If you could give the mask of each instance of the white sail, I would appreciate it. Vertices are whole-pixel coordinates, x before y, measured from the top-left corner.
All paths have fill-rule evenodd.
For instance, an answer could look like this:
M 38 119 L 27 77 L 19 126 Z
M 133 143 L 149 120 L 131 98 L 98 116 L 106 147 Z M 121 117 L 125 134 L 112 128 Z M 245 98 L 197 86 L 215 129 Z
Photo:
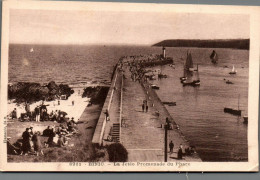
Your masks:
M 34 51 L 32 47 L 30 50 L 30 52 L 33 52 Z
M 232 72 L 237 72 L 235 69 L 235 68 L 233 64 Z

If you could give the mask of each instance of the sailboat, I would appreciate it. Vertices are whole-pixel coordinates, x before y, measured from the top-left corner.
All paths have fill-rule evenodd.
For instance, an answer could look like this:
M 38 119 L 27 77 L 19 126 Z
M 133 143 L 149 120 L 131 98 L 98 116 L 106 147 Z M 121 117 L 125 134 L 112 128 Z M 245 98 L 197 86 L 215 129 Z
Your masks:
M 191 54 L 188 50 L 187 55 L 186 62 L 184 64 L 184 72 L 183 77 L 180 77 L 180 79 L 182 83 L 187 80 L 189 75 L 192 76 L 193 74 L 192 72 L 194 71 L 193 67 L 193 63 Z
M 182 82 L 183 84 L 183 86 L 189 85 L 192 86 L 197 87 L 195 86 L 200 86 L 200 81 L 199 72 L 198 65 L 197 63 L 197 68 L 198 69 L 194 70 L 195 74 L 195 78 L 192 77 L 194 76 L 188 76 L 187 80 L 186 80 Z
M 31 54 L 34 50 L 32 47 L 30 50 Z
M 239 108 L 240 99 L 240 95 L 239 94 L 238 101 L 238 109 L 236 110 L 237 109 L 228 108 L 224 108 L 224 111 L 225 113 L 229 113 L 234 115 L 241 116 L 241 110 Z
M 190 52 L 187 52 L 187 56 L 185 65 L 185 69 L 190 72 L 193 72 L 194 71 L 192 57 Z
M 210 56 L 211 61 L 213 64 L 217 64 L 218 62 L 218 56 L 216 52 L 214 51 L 216 50 L 213 50 Z
M 228 73 L 231 74 L 236 74 L 237 71 L 235 69 L 234 64 L 231 72 Z
M 187 80 L 187 73 L 185 69 L 185 61 L 184 63 L 184 67 L 183 76 L 181 77 L 180 78 L 181 83 L 186 80 Z

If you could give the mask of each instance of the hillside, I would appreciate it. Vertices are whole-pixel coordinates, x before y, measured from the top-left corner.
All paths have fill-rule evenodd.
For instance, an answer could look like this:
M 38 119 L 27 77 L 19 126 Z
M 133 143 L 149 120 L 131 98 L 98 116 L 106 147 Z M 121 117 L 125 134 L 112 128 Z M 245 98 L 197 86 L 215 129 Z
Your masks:
M 154 46 L 176 47 L 192 47 L 211 48 L 228 48 L 241 49 L 245 49 L 249 50 L 250 39 L 230 39 L 222 40 L 224 39 L 212 40 L 203 40 L 195 39 L 191 40 L 181 39 L 173 39 L 171 40 L 164 40 L 153 45 Z

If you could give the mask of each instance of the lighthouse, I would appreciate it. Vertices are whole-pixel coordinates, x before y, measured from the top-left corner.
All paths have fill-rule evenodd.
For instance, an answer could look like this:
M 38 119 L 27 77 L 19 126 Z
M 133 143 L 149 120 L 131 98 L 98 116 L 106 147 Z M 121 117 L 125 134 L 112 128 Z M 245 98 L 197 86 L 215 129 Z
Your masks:
M 163 58 L 166 58 L 166 50 L 164 46 L 162 49 L 163 53 L 162 51 Z

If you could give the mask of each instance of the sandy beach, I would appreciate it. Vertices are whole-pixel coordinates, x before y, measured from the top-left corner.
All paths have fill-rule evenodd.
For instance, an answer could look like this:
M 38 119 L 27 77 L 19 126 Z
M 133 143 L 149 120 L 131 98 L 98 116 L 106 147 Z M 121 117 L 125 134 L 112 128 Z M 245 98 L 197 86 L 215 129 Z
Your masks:
M 86 97 L 82 98 L 81 95 L 83 91 L 83 88 L 73 88 L 73 89 L 75 92 L 66 100 L 57 100 L 57 99 L 54 101 L 45 101 L 44 104 L 48 106 L 47 107 L 48 113 L 51 113 L 53 111 L 60 110 L 65 112 L 69 115 L 66 116 L 70 118 L 74 116 L 74 120 L 77 121 L 84 110 L 84 109 L 88 104 L 90 100 L 91 99 Z M 21 113 L 25 113 L 25 104 L 17 104 L 12 101 L 8 105 L 8 114 L 10 114 L 13 110 L 15 107 L 17 110 L 18 119 L 20 117 Z M 40 105 L 42 102 L 43 101 L 40 101 L 30 104 L 30 110 L 32 111 L 34 110 L 36 106 Z M 58 105 L 58 101 L 60 101 L 60 105 Z M 72 105 L 72 101 L 74 101 L 74 105 Z
M 44 104 L 48 106 L 47 107 L 48 113 L 55 112 L 53 111 L 59 110 L 63 111 L 67 113 L 66 117 L 71 118 L 73 117 L 76 122 L 80 119 L 80 117 L 89 103 L 90 99 L 86 97 L 82 98 L 81 95 L 83 91 L 83 88 L 73 88 L 74 92 L 67 100 L 59 100 L 44 102 Z M 13 110 L 15 108 L 17 109 L 17 113 L 18 119 L 21 115 L 21 113 L 25 113 L 25 104 L 19 104 L 19 105 L 11 101 L 8 105 L 8 114 L 10 114 Z M 32 124 L 36 124 L 34 123 L 38 124 L 34 126 L 34 130 L 42 132 L 46 127 L 46 126 L 50 125 L 51 126 L 56 124 L 53 122 L 48 121 L 46 125 L 44 122 L 45 126 L 40 125 L 44 123 L 40 122 L 40 124 L 35 122 L 36 121 L 33 121 L 29 123 Z M 35 107 L 41 104 L 41 101 L 39 101 L 34 103 L 30 104 L 30 109 L 32 112 L 35 108 Z M 26 129 L 22 128 L 21 128 L 17 135 L 17 136 L 21 136 L 23 131 Z M 9 123 L 14 123 L 13 121 L 9 121 Z M 58 105 L 58 101 L 60 101 L 60 105 Z M 74 101 L 74 105 L 72 105 L 72 101 Z
M 89 102 L 91 98 L 81 97 L 84 88 L 73 88 L 74 92 L 67 100 L 60 100 L 60 105 L 58 105 L 58 100 L 46 102 L 44 103 L 47 105 L 48 113 L 52 111 L 59 110 L 64 111 L 69 114 L 65 117 L 73 118 L 74 116 L 75 121 L 81 122 L 77 126 L 77 134 L 70 137 L 67 147 L 61 148 L 56 147 L 52 148 L 43 148 L 44 156 L 33 156 L 35 155 L 26 156 L 8 155 L 8 162 L 44 162 L 65 162 L 69 161 L 71 157 L 74 158 L 78 158 L 77 161 L 89 160 L 89 158 L 94 158 L 91 142 L 98 118 L 102 109 L 103 103 L 99 104 L 94 104 L 88 107 Z M 7 136 L 10 137 L 10 142 L 15 143 L 19 139 L 21 139 L 22 133 L 29 127 L 33 127 L 33 130 L 43 132 L 43 130 L 47 128 L 47 126 L 59 126 L 61 123 L 50 121 L 43 121 L 37 122 L 35 121 L 23 122 L 15 120 L 8 120 L 8 127 Z M 8 105 L 8 114 L 15 108 L 17 108 L 17 114 L 19 118 L 20 114 L 25 112 L 25 105 L 18 105 L 13 102 Z M 37 102 L 30 105 L 31 112 L 38 105 L 42 102 Z M 40 136 L 41 142 L 47 141 L 47 137 Z M 103 159 L 103 155 L 97 158 Z M 72 105 L 72 101 L 74 101 L 74 105 Z M 61 153 L 62 151 L 62 155 L 56 153 Z M 82 153 L 83 149 L 85 153 Z M 84 149 L 88 149 L 87 151 Z

